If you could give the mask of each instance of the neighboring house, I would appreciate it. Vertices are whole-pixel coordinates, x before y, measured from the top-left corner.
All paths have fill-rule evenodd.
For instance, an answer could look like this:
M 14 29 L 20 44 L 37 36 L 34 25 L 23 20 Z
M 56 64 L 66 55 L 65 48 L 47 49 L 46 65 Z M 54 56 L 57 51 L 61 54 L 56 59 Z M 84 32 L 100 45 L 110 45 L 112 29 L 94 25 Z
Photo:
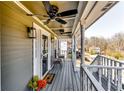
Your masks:
M 89 48 L 89 52 L 93 54 L 99 54 L 100 52 L 100 48 L 98 47 L 93 47 L 95 46 Z

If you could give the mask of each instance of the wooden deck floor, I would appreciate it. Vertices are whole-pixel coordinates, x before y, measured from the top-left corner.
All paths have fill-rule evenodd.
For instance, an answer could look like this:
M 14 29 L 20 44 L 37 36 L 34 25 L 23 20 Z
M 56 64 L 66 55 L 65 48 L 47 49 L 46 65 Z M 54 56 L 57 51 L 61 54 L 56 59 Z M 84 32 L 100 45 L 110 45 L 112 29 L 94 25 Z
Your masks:
M 53 69 L 49 72 L 52 73 L 56 74 L 55 75 L 54 80 L 53 78 L 52 84 L 47 84 L 46 88 L 41 91 L 79 91 L 80 89 L 80 84 L 79 79 L 80 81 L 80 76 L 79 76 L 80 74 L 79 73 L 81 72 L 77 71 L 75 72 L 73 69 L 72 62 L 68 61 L 67 61 L 63 63 L 61 67 L 59 64 L 54 65 Z

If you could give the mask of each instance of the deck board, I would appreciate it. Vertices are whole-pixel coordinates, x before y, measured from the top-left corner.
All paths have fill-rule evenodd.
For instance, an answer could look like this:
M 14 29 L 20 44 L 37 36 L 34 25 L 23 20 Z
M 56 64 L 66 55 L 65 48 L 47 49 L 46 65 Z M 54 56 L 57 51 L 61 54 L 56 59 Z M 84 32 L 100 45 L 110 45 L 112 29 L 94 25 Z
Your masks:
M 56 78 L 56 82 L 54 82 L 54 84 L 51 90 L 54 91 L 55 91 L 57 86 L 58 86 L 59 77 L 61 73 L 61 66 L 60 69 L 59 68 L 57 74 Z M 58 67 L 59 67 L 59 66 L 58 65 Z
M 73 88 L 72 82 L 72 79 L 71 70 L 72 72 L 71 63 L 68 68 L 69 81 L 69 85 L 67 86 L 69 86 L 69 90 L 71 91 L 75 90 Z M 69 68 L 70 68 L 70 69 L 69 70 Z
M 62 91 L 64 90 L 65 83 L 66 73 L 65 68 L 66 70 L 66 63 L 62 64 L 65 65 L 63 67 L 62 80 L 60 81 L 62 81 L 59 88 L 61 92 Z
M 74 74 L 77 74 L 73 71 L 72 62 L 70 61 L 65 61 L 64 63 L 63 61 L 62 68 L 61 68 L 59 64 L 55 65 L 51 71 L 48 72 L 53 73 L 55 73 L 55 76 L 52 82 L 52 84 L 48 84 L 45 89 L 41 90 L 44 91 L 75 91 L 79 90 L 78 87 L 80 85 L 79 82 L 78 83 L 76 79 L 79 79 L 77 75 Z
M 72 72 L 71 70 L 72 79 L 73 83 L 72 81 L 73 85 L 73 89 L 76 91 L 78 91 L 78 90 L 77 86 L 78 88 L 77 84 L 76 79 L 74 72 L 75 73 L 73 70 L 72 64 L 71 66 Z
M 69 82 L 68 75 L 68 61 L 66 64 L 65 74 L 66 72 L 65 79 L 65 85 L 64 89 L 65 91 L 68 90 L 68 80 Z
M 58 86 L 56 86 L 56 91 L 62 91 L 60 90 L 61 88 L 60 87 L 64 86 L 62 85 L 64 76 L 64 72 L 65 64 L 62 63 L 62 65 L 63 69 L 62 67 L 60 74 L 61 72 L 60 77 L 58 82 Z M 63 87 L 63 89 L 64 89 L 64 88 Z

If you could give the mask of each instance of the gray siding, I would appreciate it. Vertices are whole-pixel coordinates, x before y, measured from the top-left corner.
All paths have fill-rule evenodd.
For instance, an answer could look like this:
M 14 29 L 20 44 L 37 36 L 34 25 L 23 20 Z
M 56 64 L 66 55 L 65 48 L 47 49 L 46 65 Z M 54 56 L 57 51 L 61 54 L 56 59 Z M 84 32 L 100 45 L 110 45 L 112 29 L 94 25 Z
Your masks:
M 28 90 L 27 88 L 27 84 L 30 79 L 31 79 L 32 75 L 32 68 L 33 70 L 32 61 L 32 40 L 28 38 L 27 37 L 27 26 L 31 26 L 33 21 L 31 18 L 27 18 L 27 17 L 24 13 L 24 12 L 19 9 L 13 2 L 0 2 L 0 7 L 2 11 L 1 12 L 3 13 L 0 13 L 2 17 L 2 34 L 1 32 L 2 41 L 1 46 L 2 44 L 2 50 L 1 48 L 2 54 L 1 53 L 2 59 L 1 60 L 2 76 L 2 90 L 11 91 L 15 91 L 13 90 L 19 91 Z

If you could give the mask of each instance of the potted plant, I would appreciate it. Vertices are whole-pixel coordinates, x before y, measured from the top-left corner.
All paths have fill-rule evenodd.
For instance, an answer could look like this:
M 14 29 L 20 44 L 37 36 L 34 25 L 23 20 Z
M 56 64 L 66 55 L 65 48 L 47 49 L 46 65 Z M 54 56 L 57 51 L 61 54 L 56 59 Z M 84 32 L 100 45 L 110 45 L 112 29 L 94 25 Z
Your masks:
M 34 90 L 32 91 L 38 91 L 43 88 L 45 88 L 47 83 L 46 80 L 39 80 L 38 76 L 34 76 L 28 83 L 28 87 L 32 89 Z

